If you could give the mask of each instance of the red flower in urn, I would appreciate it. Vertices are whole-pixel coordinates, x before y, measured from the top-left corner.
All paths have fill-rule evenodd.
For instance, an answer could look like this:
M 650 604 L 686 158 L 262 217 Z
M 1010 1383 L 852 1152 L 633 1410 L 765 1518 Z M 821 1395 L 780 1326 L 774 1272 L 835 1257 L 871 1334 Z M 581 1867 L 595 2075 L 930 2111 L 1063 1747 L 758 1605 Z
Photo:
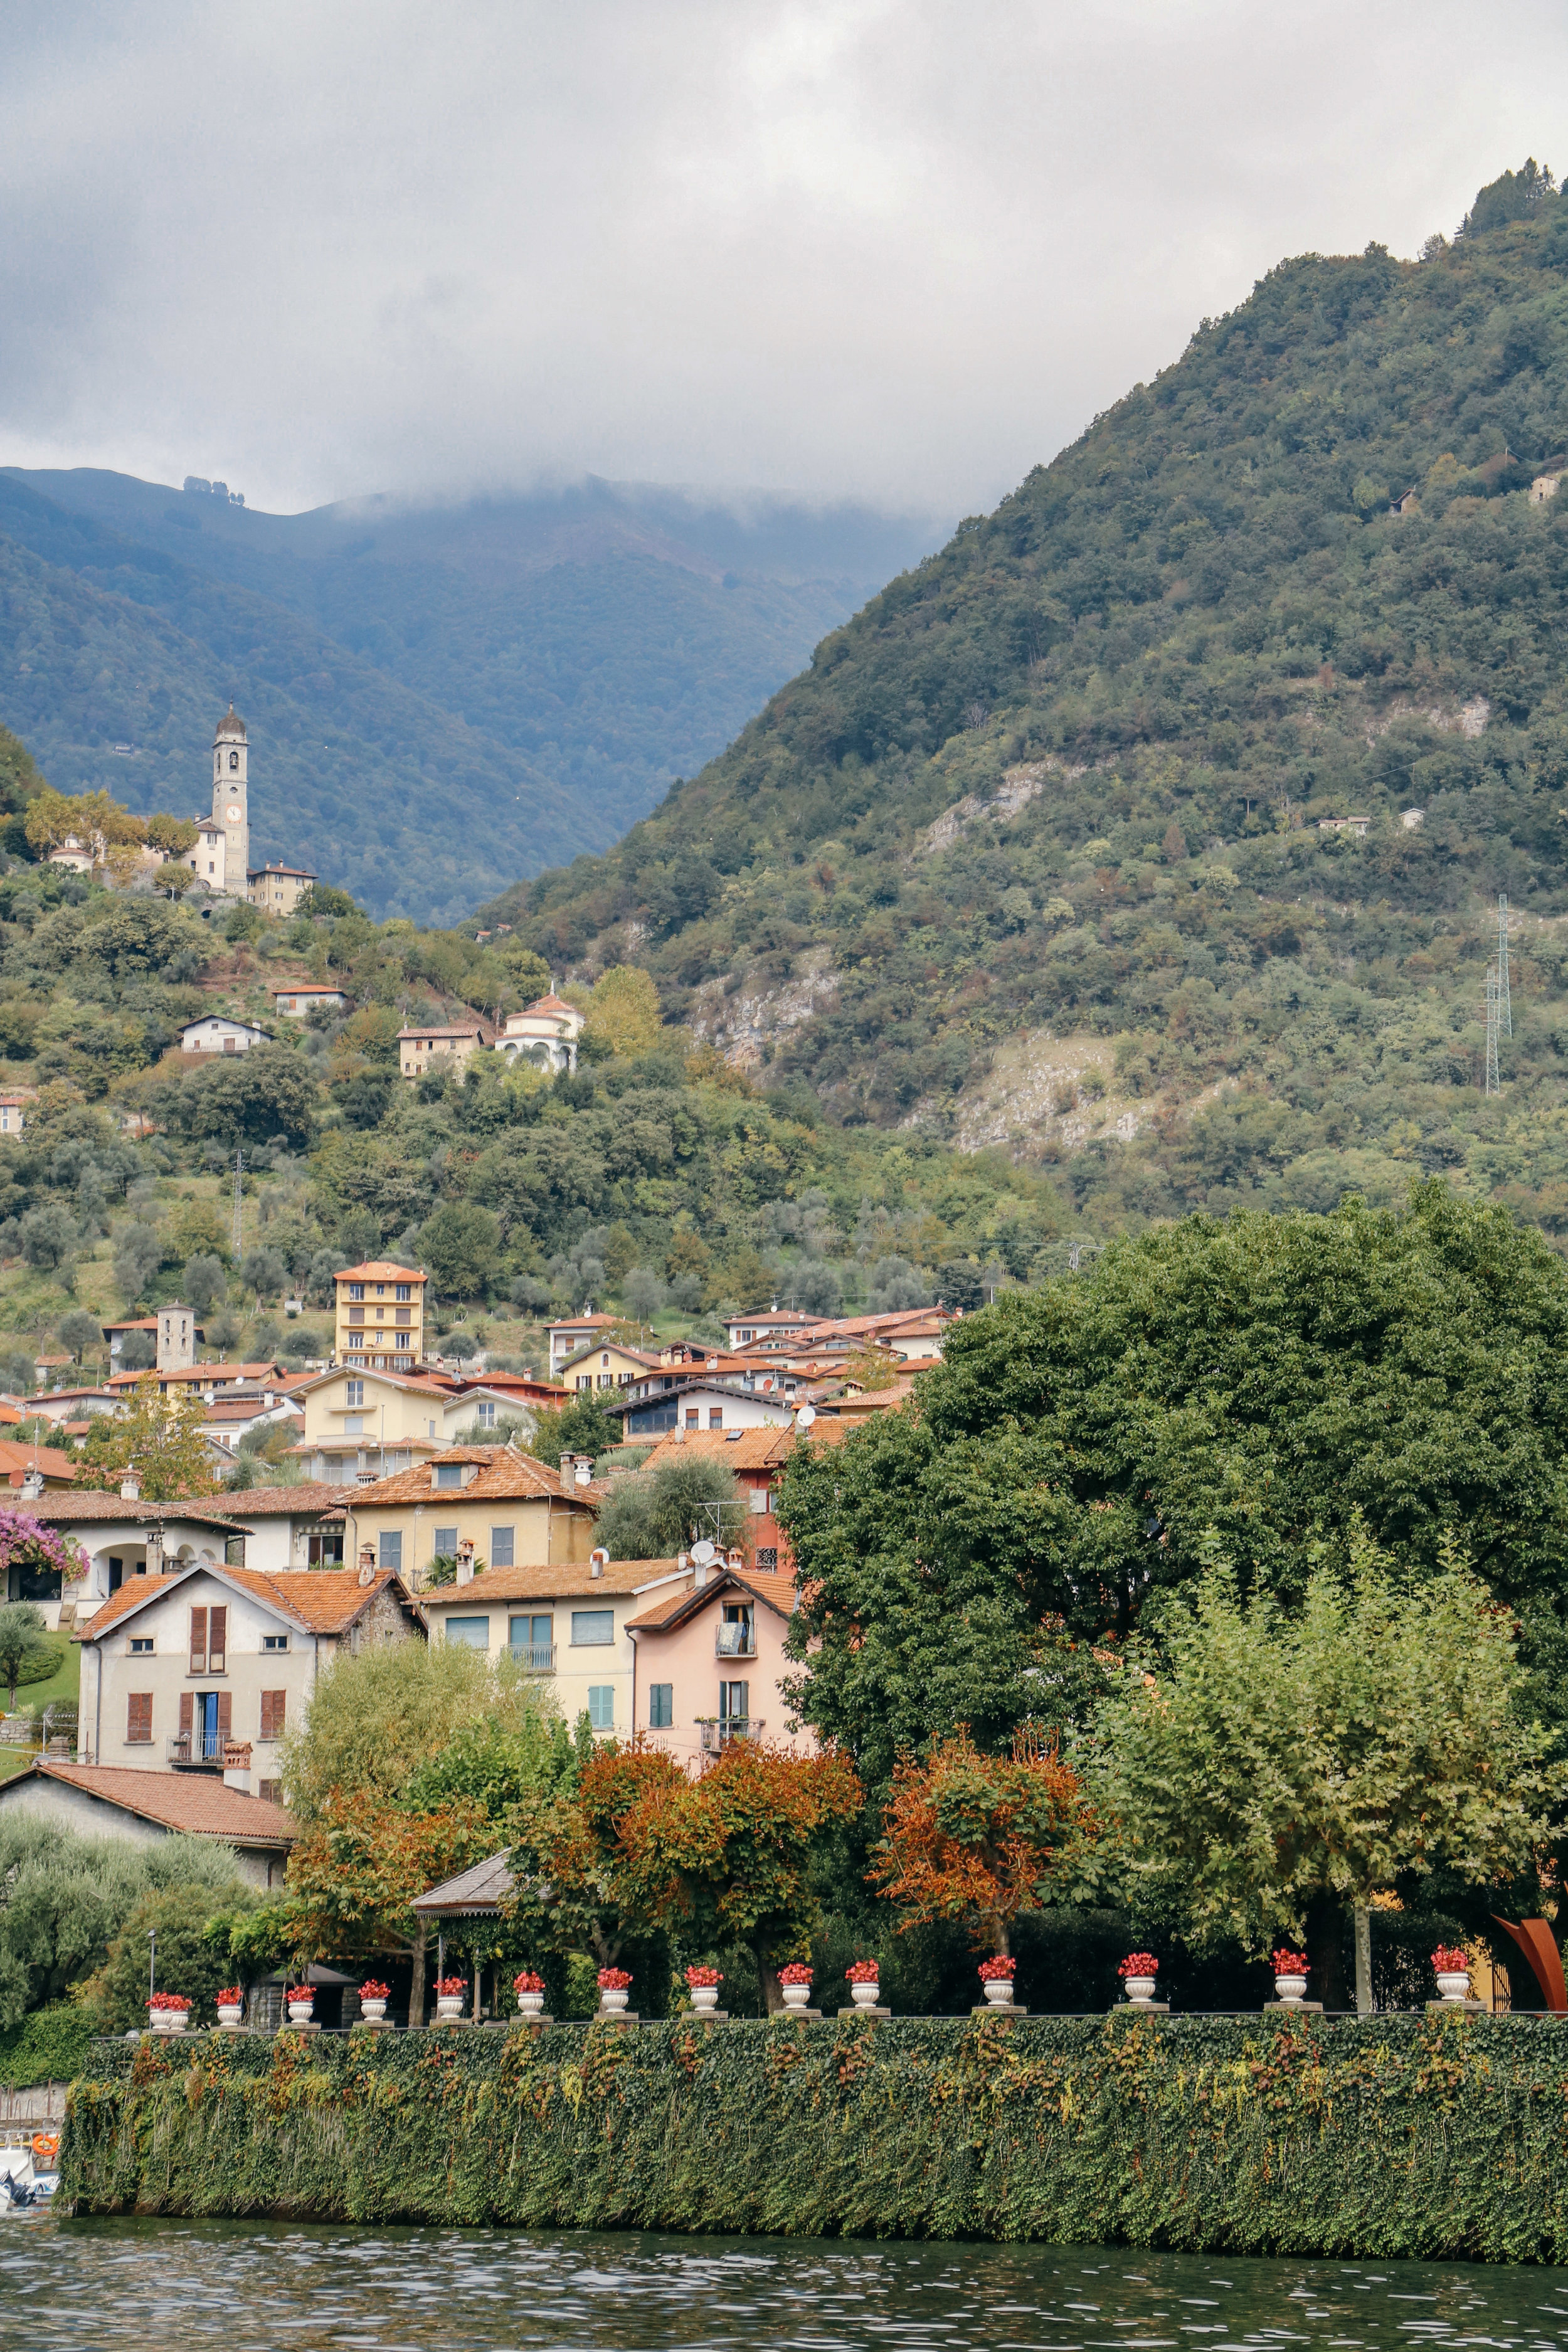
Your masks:
M 1011 1980 L 1016 1972 L 1016 1961 L 1010 1957 L 998 1956 L 979 1963 L 978 1974 L 983 1982 Z
M 602 1990 L 619 1990 L 628 1989 L 632 1981 L 631 1972 L 618 1968 L 604 1968 L 597 1972 L 597 1984 Z

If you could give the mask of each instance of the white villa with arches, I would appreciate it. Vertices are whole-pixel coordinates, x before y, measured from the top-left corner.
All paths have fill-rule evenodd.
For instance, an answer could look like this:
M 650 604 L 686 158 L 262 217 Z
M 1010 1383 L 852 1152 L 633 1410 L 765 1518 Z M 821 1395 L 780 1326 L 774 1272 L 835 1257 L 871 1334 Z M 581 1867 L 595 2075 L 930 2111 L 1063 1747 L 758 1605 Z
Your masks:
M 509 1017 L 503 1034 L 496 1040 L 498 1050 L 510 1059 L 526 1058 L 553 1072 L 576 1069 L 577 1041 L 584 1025 L 584 1014 L 551 991 L 521 1012 Z

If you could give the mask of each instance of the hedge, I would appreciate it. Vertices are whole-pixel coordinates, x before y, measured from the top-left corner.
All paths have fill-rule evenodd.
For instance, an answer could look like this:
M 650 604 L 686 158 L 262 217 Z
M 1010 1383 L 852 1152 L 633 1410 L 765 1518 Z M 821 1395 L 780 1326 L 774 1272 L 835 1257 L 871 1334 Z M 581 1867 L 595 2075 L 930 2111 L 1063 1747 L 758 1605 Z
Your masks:
M 1094 2019 L 695 2021 L 496 2031 L 458 2027 L 394 2035 L 223 2037 L 97 2044 L 70 2093 L 60 2191 L 80 2212 L 289 2217 L 332 2221 L 1085 2242 L 1274 2254 L 1568 2261 L 1568 2033 L 1532 2017 L 1152 2018 L 1125 2011 Z
M 86 2063 L 93 2039 L 93 2027 L 85 2011 L 67 2002 L 31 2011 L 16 2025 L 0 2033 L 0 2088 L 17 2089 L 71 2080 Z

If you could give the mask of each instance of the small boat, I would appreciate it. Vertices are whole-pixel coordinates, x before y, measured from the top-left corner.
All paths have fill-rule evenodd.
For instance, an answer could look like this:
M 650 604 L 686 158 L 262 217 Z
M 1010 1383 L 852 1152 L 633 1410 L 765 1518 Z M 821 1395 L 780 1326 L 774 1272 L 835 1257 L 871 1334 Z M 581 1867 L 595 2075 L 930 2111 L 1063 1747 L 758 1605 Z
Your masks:
M 48 2202 L 58 2185 L 58 2134 L 41 2131 L 17 2142 L 0 2147 L 0 2214 L 28 2210 Z

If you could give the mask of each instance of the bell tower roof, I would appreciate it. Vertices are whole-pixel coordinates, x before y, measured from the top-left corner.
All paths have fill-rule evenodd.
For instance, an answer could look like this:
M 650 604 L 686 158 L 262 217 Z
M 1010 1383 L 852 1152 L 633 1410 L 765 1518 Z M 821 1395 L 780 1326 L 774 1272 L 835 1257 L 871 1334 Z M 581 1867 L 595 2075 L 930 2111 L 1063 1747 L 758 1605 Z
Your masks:
M 215 735 L 215 741 L 227 738 L 246 740 L 247 732 L 245 722 L 236 714 L 231 702 L 227 714 L 218 721 Z

